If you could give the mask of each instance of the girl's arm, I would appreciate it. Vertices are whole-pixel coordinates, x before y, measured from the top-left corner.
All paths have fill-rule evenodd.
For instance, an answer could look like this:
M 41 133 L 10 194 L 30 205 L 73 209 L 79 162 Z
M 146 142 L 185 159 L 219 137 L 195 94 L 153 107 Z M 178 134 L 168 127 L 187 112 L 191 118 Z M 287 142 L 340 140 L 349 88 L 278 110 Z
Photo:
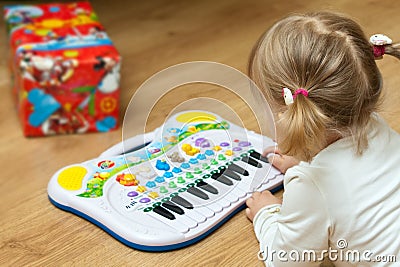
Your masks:
M 302 175 L 299 175 L 285 181 L 285 191 L 282 206 L 277 202 L 272 202 L 268 205 L 260 209 L 255 215 L 253 223 L 256 236 L 260 243 L 260 250 L 265 253 L 260 256 L 264 256 L 266 266 L 319 266 L 323 258 L 328 254 L 322 252 L 328 249 L 330 224 L 329 215 L 325 204 L 325 200 L 318 188 L 311 179 L 307 178 Z M 259 203 L 273 201 L 275 197 L 267 193 L 257 193 L 248 202 L 249 208 L 248 213 L 259 208 Z M 287 176 L 290 175 L 291 171 L 288 171 Z

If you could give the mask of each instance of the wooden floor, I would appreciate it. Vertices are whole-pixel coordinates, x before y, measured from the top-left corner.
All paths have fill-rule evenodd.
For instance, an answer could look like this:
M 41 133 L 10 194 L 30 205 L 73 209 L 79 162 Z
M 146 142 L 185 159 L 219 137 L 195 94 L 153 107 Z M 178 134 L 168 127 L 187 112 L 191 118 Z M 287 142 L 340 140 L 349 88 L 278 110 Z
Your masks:
M 263 266 L 257 259 L 258 245 L 250 223 L 242 211 L 209 237 L 190 247 L 175 251 L 162 253 L 147 253 L 128 248 L 89 222 L 56 208 L 48 201 L 46 189 L 49 178 L 61 167 L 93 158 L 112 145 L 121 141 L 121 129 L 110 133 L 77 135 L 27 139 L 23 137 L 12 99 L 6 59 L 7 47 L 4 21 L 1 21 L 0 64 L 0 87 L 2 94 L 0 101 L 0 160 L 3 164 L 0 185 L 0 266 L 21 266 L 25 265 L 46 266 L 72 265 L 83 266 L 134 266 Z M 175 64 L 195 60 L 206 60 L 224 63 L 245 72 L 248 56 L 252 46 L 261 33 L 276 20 L 290 13 L 328 9 L 347 13 L 361 23 L 367 35 L 382 32 L 400 41 L 400 4 L 398 0 L 306 1 L 271 0 L 261 1 L 118 1 L 95 0 L 92 4 L 123 58 L 122 76 L 121 119 L 133 93 L 145 80 L 158 71 Z M 199 96 L 212 96 L 225 102 L 246 119 L 245 109 L 241 101 L 226 96 L 223 90 L 215 91 L 204 85 L 183 90 L 171 92 L 156 105 L 146 129 L 151 130 L 160 125 L 167 113 L 182 101 Z M 388 57 L 378 62 L 383 74 L 386 96 L 381 113 L 395 130 L 400 132 L 400 62 Z M 247 119 L 248 128 L 256 127 L 251 120 Z M 1 5 L 15 3 L 12 1 L 0 1 Z

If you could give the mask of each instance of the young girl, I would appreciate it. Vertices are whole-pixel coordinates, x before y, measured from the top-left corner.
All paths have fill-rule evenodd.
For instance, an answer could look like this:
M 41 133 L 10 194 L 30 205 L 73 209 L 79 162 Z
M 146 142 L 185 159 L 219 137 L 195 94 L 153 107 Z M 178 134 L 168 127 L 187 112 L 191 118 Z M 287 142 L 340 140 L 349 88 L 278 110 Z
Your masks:
M 276 117 L 278 149 L 270 148 L 265 151 L 266 155 L 274 153 L 270 160 L 272 164 L 285 173 L 283 202 L 269 192 L 255 193 L 247 202 L 247 215 L 253 222 L 256 235 L 260 243 L 259 257 L 269 266 L 318 266 L 324 257 L 329 257 L 338 266 L 387 266 L 400 261 L 400 136 L 390 128 L 376 112 L 382 89 L 381 75 L 374 60 L 386 53 L 400 58 L 400 52 L 387 36 L 376 35 L 371 39 L 378 46 L 371 46 L 357 22 L 338 14 L 322 12 L 311 14 L 290 16 L 278 22 L 259 39 L 251 55 L 249 69 L 250 75 L 266 96 Z

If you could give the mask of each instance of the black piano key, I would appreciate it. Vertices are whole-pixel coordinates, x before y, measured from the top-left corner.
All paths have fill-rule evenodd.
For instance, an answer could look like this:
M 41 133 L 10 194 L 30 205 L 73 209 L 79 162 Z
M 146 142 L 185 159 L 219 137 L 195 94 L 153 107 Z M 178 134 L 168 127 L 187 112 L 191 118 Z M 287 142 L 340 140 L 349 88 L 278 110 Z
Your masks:
M 207 183 L 203 181 L 201 181 L 197 183 L 197 187 L 198 187 L 213 194 L 218 194 L 218 190 L 214 187 Z
M 218 172 L 211 174 L 211 178 L 214 179 L 220 178 L 219 177 L 223 174 L 221 173 Z
M 242 160 L 243 161 L 255 167 L 260 168 L 262 167 L 262 164 L 256 160 L 252 158 L 245 156 L 247 157 L 243 157 Z
M 153 211 L 162 216 L 170 220 L 174 220 L 175 218 L 175 216 L 170 212 L 164 208 L 160 206 L 157 206 L 153 208 Z
M 232 171 L 236 172 L 245 176 L 248 176 L 249 174 L 249 172 L 241 167 L 233 163 L 228 166 L 228 170 L 232 170 Z
M 182 209 L 178 206 L 172 202 L 171 201 L 167 201 L 163 203 L 162 206 L 169 210 L 170 210 L 180 215 L 183 215 L 184 213 L 183 209 Z
M 241 179 L 240 175 L 239 175 L 236 173 L 228 169 L 224 171 L 223 174 L 228 177 L 235 180 L 240 181 L 241 181 Z
M 255 151 L 254 151 L 250 153 L 250 156 L 258 160 L 260 160 L 266 163 L 269 163 L 268 158 L 263 156 L 259 153 Z
M 202 199 L 207 200 L 209 199 L 208 195 L 202 191 L 195 187 L 190 187 L 187 189 L 187 193 L 188 192 Z
M 217 181 L 229 186 L 233 185 L 233 182 L 231 180 L 221 173 L 215 173 L 211 175 L 211 178 Z
M 179 196 L 175 196 L 171 198 L 171 201 L 174 202 L 179 205 L 182 206 L 187 209 L 193 209 L 193 205 L 190 202 L 183 198 L 178 195 Z

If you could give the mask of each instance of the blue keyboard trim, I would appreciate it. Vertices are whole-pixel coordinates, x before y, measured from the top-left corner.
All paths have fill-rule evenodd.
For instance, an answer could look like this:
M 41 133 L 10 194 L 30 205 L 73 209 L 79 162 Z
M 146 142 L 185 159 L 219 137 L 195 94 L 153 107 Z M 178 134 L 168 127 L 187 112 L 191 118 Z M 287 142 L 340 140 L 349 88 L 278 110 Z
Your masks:
M 193 244 L 198 242 L 206 237 L 216 230 L 220 227 L 231 218 L 246 207 L 245 203 L 240 206 L 219 222 L 203 234 L 193 239 L 179 243 L 171 245 L 161 246 L 152 246 L 140 245 L 129 241 L 117 234 L 107 227 L 98 221 L 91 217 L 77 210 L 67 206 L 60 204 L 48 196 L 49 201 L 56 207 L 66 211 L 70 212 L 79 216 L 85 219 L 99 227 L 103 230 L 122 243 L 129 247 L 140 250 L 145 251 L 154 252 L 158 252 L 174 250 L 182 248 Z M 273 194 L 274 193 L 284 188 L 282 184 L 270 190 Z

